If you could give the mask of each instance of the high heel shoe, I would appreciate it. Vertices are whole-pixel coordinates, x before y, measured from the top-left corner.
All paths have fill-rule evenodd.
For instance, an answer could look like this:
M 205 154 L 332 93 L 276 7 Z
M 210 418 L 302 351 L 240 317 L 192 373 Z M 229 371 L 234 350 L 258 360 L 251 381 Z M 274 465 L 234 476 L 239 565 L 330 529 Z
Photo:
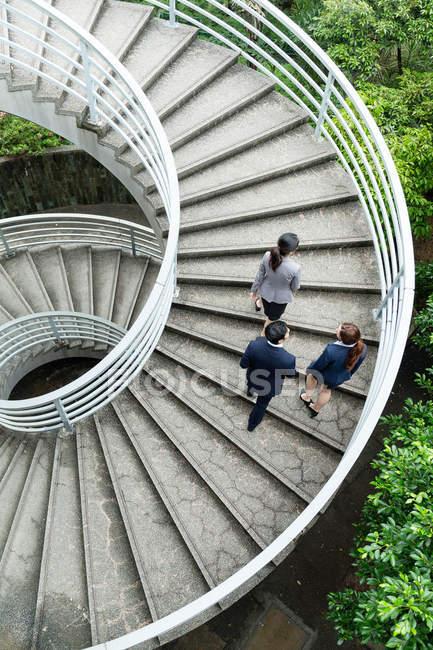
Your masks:
M 259 300 L 259 299 L 258 297 L 255 301 L 255 310 L 256 312 L 260 312 L 262 307 L 257 304 Z

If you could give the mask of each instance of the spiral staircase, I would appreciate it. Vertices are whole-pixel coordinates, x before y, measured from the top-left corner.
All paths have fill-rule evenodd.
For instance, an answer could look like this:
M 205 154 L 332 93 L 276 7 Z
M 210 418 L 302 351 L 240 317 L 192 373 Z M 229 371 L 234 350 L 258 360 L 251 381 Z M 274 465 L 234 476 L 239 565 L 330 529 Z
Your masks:
M 129 241 L 101 236 L 115 226 L 102 218 L 92 230 L 85 215 L 43 215 L 2 221 L 3 258 L 0 264 L 0 347 L 11 345 L 11 329 L 17 322 L 25 336 L 48 315 L 68 314 L 75 324 L 64 337 L 59 333 L 11 356 L 1 373 L 0 436 L 0 648 L 26 649 L 155 647 L 191 629 L 236 601 L 287 556 L 299 536 L 320 514 L 358 456 L 380 414 L 398 367 L 410 317 L 413 274 L 407 215 L 398 204 L 405 265 L 395 265 L 394 241 L 401 238 L 386 221 L 372 223 L 367 203 L 328 137 L 314 137 L 309 109 L 275 91 L 275 80 L 238 62 L 239 51 L 205 39 L 199 22 L 172 24 L 179 15 L 170 4 L 170 20 L 156 17 L 153 6 L 110 0 L 0 0 L 0 108 L 45 125 L 81 145 L 123 181 L 148 217 Z M 334 392 L 331 403 L 312 421 L 298 398 L 298 386 L 288 381 L 282 395 L 274 399 L 260 427 L 252 435 L 245 430 L 251 401 L 246 394 L 238 360 L 247 343 L 260 332 L 264 316 L 253 311 L 247 293 L 261 256 L 284 230 L 298 232 L 301 242 L 296 258 L 302 266 L 302 289 L 284 316 L 292 330 L 288 345 L 301 371 L 332 340 L 339 321 L 356 321 L 369 345 L 368 357 L 352 380 Z M 43 427 L 45 406 L 16 417 L 8 393 L 21 376 L 50 359 L 80 356 L 102 359 L 104 371 L 128 331 L 130 362 L 141 354 L 133 345 L 145 314 L 157 313 L 164 303 L 152 345 L 124 382 L 81 416 L 72 417 L 76 396 Z M 119 128 L 132 113 L 137 124 L 138 102 L 126 93 L 115 118 L 101 119 L 116 102 L 111 92 L 123 79 L 114 59 L 119 59 L 146 96 L 160 120 L 172 150 L 179 180 L 181 218 L 178 236 L 175 216 L 176 188 L 157 166 L 170 155 L 148 104 L 142 104 L 153 119 L 138 136 Z M 105 61 L 112 54 L 109 80 L 95 64 L 92 83 L 101 85 L 86 104 L 77 89 L 88 86 L 86 58 L 99 41 Z M 177 289 L 162 304 L 153 300 L 155 289 L 172 281 L 177 274 Z M 162 277 L 166 257 L 178 237 L 178 264 Z M 153 242 L 136 251 L 140 228 L 151 225 Z M 94 332 L 112 324 L 112 338 L 96 338 Z M 77 25 L 92 33 L 85 48 L 76 44 L 84 37 Z M 131 222 L 121 232 L 135 232 Z M 76 324 L 87 314 L 86 327 Z

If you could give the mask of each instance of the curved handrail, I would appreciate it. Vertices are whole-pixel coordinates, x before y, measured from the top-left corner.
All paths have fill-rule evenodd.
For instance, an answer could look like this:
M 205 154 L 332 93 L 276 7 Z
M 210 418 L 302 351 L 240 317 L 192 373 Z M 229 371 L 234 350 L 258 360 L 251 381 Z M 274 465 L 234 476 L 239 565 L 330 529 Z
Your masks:
M 138 374 L 155 347 L 167 319 L 176 285 L 176 263 L 179 226 L 179 190 L 174 160 L 164 131 L 154 110 L 138 84 L 120 62 L 97 40 L 73 21 L 42 0 L 23 0 L 19 8 L 5 0 L 0 0 L 0 60 L 21 67 L 32 75 L 34 79 L 44 79 L 77 101 L 79 108 L 88 111 L 90 122 L 96 122 L 99 129 L 110 127 L 120 135 L 123 142 L 133 150 L 151 177 L 160 196 L 169 222 L 169 231 L 164 250 L 162 231 L 151 232 L 134 224 L 134 232 L 138 237 L 137 245 L 140 251 L 162 261 L 157 279 L 145 306 L 133 326 L 118 345 L 96 366 L 78 379 L 59 390 L 30 400 L 0 401 L 0 424 L 10 429 L 34 433 L 62 427 L 64 423 L 54 401 L 60 402 L 70 424 L 89 416 L 111 400 Z M 4 249 L 11 243 L 16 249 L 19 245 L 14 236 L 17 230 L 10 224 L 18 224 L 20 218 L 2 223 Z M 116 232 L 118 243 L 125 233 L 108 218 L 104 224 Z M 38 239 L 36 233 L 26 233 L 28 245 L 35 245 Z M 23 3 L 39 11 L 38 17 L 28 14 L 23 7 Z M 44 215 L 45 225 L 51 219 Z M 76 232 L 78 218 L 74 215 Z M 57 64 L 59 57 L 64 65 Z M 12 35 L 21 37 L 14 41 Z
M 236 573 L 195 601 L 141 629 L 95 647 L 99 650 L 121 650 L 162 635 L 196 617 L 238 589 L 268 564 L 302 533 L 320 513 L 338 489 L 358 458 L 376 425 L 390 393 L 401 361 L 410 325 L 415 284 L 413 251 L 410 224 L 402 187 L 389 150 L 375 122 L 356 90 L 324 51 L 298 26 L 268 0 L 257 0 L 247 3 L 242 0 L 231 0 L 230 6 L 242 11 L 243 17 L 218 0 L 207 0 L 206 9 L 191 0 L 182 0 L 181 6 L 187 8 L 189 12 L 176 8 L 175 0 L 167 4 L 158 0 L 146 0 L 151 4 L 167 11 L 172 25 L 178 19 L 193 25 L 210 35 L 211 39 L 236 51 L 252 66 L 272 78 L 282 91 L 306 111 L 315 128 L 316 136 L 323 135 L 330 143 L 355 186 L 368 223 L 374 244 L 381 285 L 382 303 L 376 314 L 381 318 L 381 334 L 375 370 L 362 414 L 345 454 L 331 477 L 312 501 L 288 528 L 263 551 Z M 294 55 L 286 54 L 289 48 Z
M 247 3 L 242 0 L 231 0 L 230 7 L 237 7 L 242 16 L 216 0 L 207 0 L 206 9 L 189 0 L 182 0 L 182 6 L 187 10 L 176 8 L 175 1 L 148 0 L 150 4 L 168 11 L 171 25 L 179 19 L 200 28 L 215 41 L 236 51 L 252 66 L 272 78 L 282 91 L 304 109 L 316 128 L 316 136 L 322 135 L 329 141 L 356 188 L 369 225 L 374 244 L 381 284 L 382 304 L 378 311 L 382 325 L 376 367 L 363 412 L 344 456 L 333 474 L 313 500 L 289 527 L 263 551 L 239 571 L 198 599 L 167 616 L 123 637 L 95 646 L 100 649 L 120 650 L 159 636 L 195 617 L 237 589 L 270 562 L 304 531 L 332 497 L 356 461 L 375 426 L 389 395 L 400 364 L 410 324 L 414 287 L 414 263 L 409 219 L 402 189 L 394 164 L 385 142 L 368 110 L 351 84 L 321 48 L 301 29 L 267 0 L 255 0 Z M 124 110 L 108 116 L 107 123 L 114 127 L 124 123 L 125 114 L 129 117 L 129 105 L 127 98 Z M 171 207 L 157 173 L 153 177 L 169 217 Z M 138 331 L 133 329 L 127 334 L 130 347 L 135 344 Z M 175 269 L 165 258 L 165 280 L 172 271 L 174 281 Z M 157 299 L 155 294 L 149 303 L 154 309 L 164 299 L 161 292 Z M 124 141 L 136 152 L 139 142 L 127 136 Z M 82 90 L 70 74 L 68 83 L 75 83 L 74 96 L 79 97 Z M 139 346 L 146 346 L 152 334 L 148 332 L 140 339 Z M 105 95 L 100 111 L 111 111 L 111 106 Z M 107 88 L 94 79 L 95 88 L 107 94 Z M 174 229 L 170 227 L 169 244 L 175 241 Z M 41 8 L 41 0 L 24 0 Z M 77 62 L 75 66 L 81 75 L 85 71 Z M 177 185 L 172 196 L 178 201 Z M 61 17 L 50 9 L 56 20 Z M 72 91 L 65 83 L 65 92 Z M 0 0 L 0 7 L 6 4 L 5 0 Z M 162 159 L 168 153 L 164 148 Z M 63 24 L 70 24 L 65 18 Z

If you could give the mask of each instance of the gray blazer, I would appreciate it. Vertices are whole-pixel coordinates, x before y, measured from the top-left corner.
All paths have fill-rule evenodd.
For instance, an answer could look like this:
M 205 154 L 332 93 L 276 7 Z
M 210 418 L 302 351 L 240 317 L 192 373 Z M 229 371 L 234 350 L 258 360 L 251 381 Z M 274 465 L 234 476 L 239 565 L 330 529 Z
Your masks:
M 277 269 L 273 271 L 269 264 L 270 254 L 268 250 L 263 257 L 251 289 L 252 294 L 258 292 L 266 301 L 281 304 L 292 302 L 293 298 L 293 292 L 297 291 L 300 287 L 300 274 L 301 268 L 299 264 L 289 257 L 283 257 L 283 261 Z

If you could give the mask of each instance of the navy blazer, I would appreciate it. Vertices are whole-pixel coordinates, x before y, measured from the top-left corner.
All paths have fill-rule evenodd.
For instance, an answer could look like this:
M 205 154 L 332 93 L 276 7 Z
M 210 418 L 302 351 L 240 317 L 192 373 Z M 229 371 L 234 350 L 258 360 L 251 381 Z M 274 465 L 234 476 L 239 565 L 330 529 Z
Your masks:
M 318 373 L 322 375 L 324 384 L 329 388 L 334 388 L 349 380 L 358 369 L 365 358 L 367 351 L 367 347 L 364 343 L 364 351 L 352 370 L 348 370 L 345 366 L 347 355 L 349 348 L 332 342 L 328 345 L 318 359 L 309 365 L 306 372 L 316 371 L 312 373 L 319 380 Z
M 240 361 L 240 366 L 247 369 L 247 377 L 248 389 L 258 394 L 272 397 L 281 393 L 285 376 L 293 377 L 297 376 L 296 367 L 296 358 L 281 347 L 272 346 L 265 337 L 259 337 L 249 343 Z

